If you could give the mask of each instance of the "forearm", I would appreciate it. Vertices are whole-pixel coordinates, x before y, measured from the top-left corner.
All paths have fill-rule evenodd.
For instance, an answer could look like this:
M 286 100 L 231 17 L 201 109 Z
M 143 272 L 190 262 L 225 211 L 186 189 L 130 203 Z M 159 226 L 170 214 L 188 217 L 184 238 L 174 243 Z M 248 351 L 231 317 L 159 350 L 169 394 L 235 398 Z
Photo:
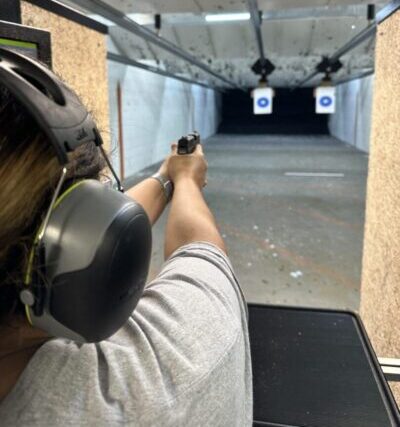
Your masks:
M 143 208 L 147 214 L 152 225 L 154 225 L 162 213 L 166 206 L 166 198 L 163 190 L 159 182 L 153 178 L 149 178 L 142 181 L 127 191 L 126 192 L 127 195 L 139 203 Z
M 175 184 L 174 196 L 173 196 L 167 224 L 165 240 L 165 258 L 167 259 L 175 250 L 184 245 L 198 241 L 203 241 L 211 243 L 219 247 L 225 252 L 225 246 L 222 238 L 219 232 L 213 216 L 204 199 L 201 191 L 194 181 L 188 179 L 186 180 L 181 180 Z

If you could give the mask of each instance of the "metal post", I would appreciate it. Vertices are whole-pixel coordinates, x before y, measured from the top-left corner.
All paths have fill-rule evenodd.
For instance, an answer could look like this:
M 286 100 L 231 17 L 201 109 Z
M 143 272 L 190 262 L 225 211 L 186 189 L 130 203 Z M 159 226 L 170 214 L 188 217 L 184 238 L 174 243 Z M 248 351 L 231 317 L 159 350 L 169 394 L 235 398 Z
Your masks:
M 125 178 L 125 160 L 124 151 L 123 130 L 123 126 L 122 103 L 122 95 L 120 82 L 118 82 L 117 87 L 117 96 L 118 130 L 118 145 L 119 149 L 120 171 L 120 178 L 123 182 Z
M 261 62 L 264 64 L 266 60 L 263 43 L 262 36 L 261 27 L 262 23 L 261 19 L 262 19 L 259 12 L 257 0 L 247 0 L 248 8 L 250 13 L 253 26 L 258 47 Z
M 114 8 L 100 0 L 70 0 L 79 6 L 103 17 L 134 34 L 154 44 L 176 56 L 184 60 L 201 69 L 207 73 L 229 85 L 236 88 L 241 88 L 236 84 L 213 70 L 194 56 L 167 40 L 159 36 L 154 32 L 145 27 L 138 24 L 118 9 Z

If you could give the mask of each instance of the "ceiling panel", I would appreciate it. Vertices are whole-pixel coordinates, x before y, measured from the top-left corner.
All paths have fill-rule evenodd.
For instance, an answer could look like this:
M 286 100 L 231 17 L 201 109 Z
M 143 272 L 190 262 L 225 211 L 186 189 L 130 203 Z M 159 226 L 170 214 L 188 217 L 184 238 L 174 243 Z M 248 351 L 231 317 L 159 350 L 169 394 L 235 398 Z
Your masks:
M 266 21 L 263 23 L 262 30 L 264 45 L 267 54 L 274 54 L 286 56 L 291 56 L 298 55 L 303 52 L 308 48 L 310 36 L 312 35 L 313 20 L 292 20 L 290 21 Z M 253 44 L 255 44 L 255 40 L 253 36 Z
M 252 27 L 246 22 L 242 23 L 214 25 L 216 26 L 199 25 L 194 26 L 176 25 L 173 26 L 181 41 L 181 47 L 205 59 L 227 59 L 253 57 L 256 52 Z M 163 35 L 169 39 L 170 26 L 164 29 Z
M 365 19 L 357 18 L 334 18 L 326 20 L 319 20 L 315 21 L 315 33 L 310 46 L 311 51 L 321 55 L 326 55 L 332 53 L 338 49 L 352 38 L 363 29 L 367 26 L 367 22 Z

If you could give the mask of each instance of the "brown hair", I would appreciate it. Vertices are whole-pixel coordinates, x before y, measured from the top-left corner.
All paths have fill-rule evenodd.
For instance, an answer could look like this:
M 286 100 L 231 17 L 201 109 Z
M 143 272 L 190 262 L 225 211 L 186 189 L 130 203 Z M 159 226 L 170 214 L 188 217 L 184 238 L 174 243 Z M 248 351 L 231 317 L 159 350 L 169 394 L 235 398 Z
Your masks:
M 41 223 L 55 186 L 61 172 L 61 167 L 55 155 L 54 150 L 47 138 L 31 115 L 16 100 L 5 88 L 0 85 L 0 320 L 7 315 L 21 312 L 23 307 L 19 301 L 18 294 L 23 281 L 23 274 L 26 268 L 27 257 L 37 230 Z M 93 144 L 86 144 L 74 152 L 69 166 L 66 186 L 78 179 L 86 178 L 99 179 L 104 163 L 97 147 Z

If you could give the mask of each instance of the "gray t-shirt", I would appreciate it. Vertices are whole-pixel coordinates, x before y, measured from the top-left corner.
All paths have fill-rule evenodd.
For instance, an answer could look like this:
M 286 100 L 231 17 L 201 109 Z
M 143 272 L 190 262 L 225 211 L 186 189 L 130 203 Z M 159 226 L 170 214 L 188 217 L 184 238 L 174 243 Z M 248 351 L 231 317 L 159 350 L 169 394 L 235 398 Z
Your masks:
M 0 426 L 111 426 L 116 425 L 153 426 L 250 426 L 252 422 L 252 380 L 246 305 L 228 258 L 215 246 L 204 243 L 194 243 L 178 249 L 165 264 L 159 276 L 148 285 L 137 307 L 125 326 L 109 339 L 97 344 L 79 344 L 65 339 L 54 339 L 44 344 L 34 355 L 11 392 L 0 405 Z

